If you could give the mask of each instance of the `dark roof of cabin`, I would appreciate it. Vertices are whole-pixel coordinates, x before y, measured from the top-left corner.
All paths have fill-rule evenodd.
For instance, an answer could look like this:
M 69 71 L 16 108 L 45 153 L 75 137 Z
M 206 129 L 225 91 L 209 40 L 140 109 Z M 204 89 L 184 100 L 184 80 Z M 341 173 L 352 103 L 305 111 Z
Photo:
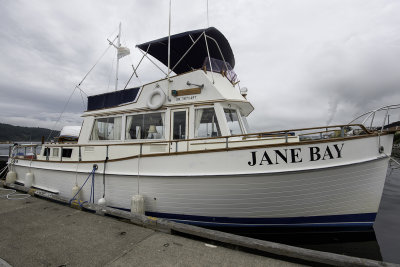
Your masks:
M 207 38 L 207 43 L 210 53 L 210 57 L 221 60 L 225 60 L 233 68 L 235 64 L 235 60 L 233 52 L 228 41 L 223 34 L 214 27 L 210 27 L 210 28 L 184 32 L 170 36 L 171 46 L 170 66 L 172 69 L 194 42 L 204 32 L 210 38 Z M 182 60 L 173 70 L 176 74 L 180 74 L 186 72 L 202 67 L 206 57 L 208 57 L 206 43 L 203 35 L 198 42 L 194 45 L 188 53 Z M 151 55 L 167 66 L 168 64 L 168 36 L 163 38 L 137 45 L 137 47 Z M 222 51 L 223 57 L 220 55 Z

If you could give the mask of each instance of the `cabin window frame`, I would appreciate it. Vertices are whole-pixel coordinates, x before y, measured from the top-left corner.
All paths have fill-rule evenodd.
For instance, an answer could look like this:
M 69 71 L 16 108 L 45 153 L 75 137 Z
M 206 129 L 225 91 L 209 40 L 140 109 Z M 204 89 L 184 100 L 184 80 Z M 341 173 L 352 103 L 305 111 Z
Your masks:
M 141 112 L 132 113 L 124 115 L 124 126 L 125 124 L 124 131 L 124 140 L 129 142 L 136 141 L 141 142 L 145 141 L 160 140 L 166 140 L 166 127 L 167 113 L 164 109 L 164 111 Z M 152 137 L 155 137 L 153 138 L 149 138 L 149 134 L 151 133 L 147 133 L 147 138 L 127 138 L 128 134 L 127 130 L 129 126 L 128 125 L 128 117 L 131 117 L 143 115 L 144 116 L 148 114 L 161 114 L 161 119 L 163 124 L 162 127 L 162 133 L 161 138 L 155 138 L 158 136 L 153 133 Z M 156 127 L 156 131 L 157 129 L 157 125 L 155 125 Z M 140 137 L 142 137 L 142 134 L 140 134 Z M 159 134 L 158 131 L 157 134 Z
M 109 115 L 111 116 L 106 116 L 96 117 L 94 118 L 90 133 L 89 140 L 89 142 L 103 142 L 122 141 L 124 128 L 124 117 L 126 116 L 121 115 L 115 116 L 117 115 Z M 93 133 L 95 126 L 96 128 L 96 122 L 99 120 L 104 119 L 108 119 L 110 118 L 119 118 L 121 119 L 120 126 L 120 134 L 119 139 L 93 139 Z
M 207 138 L 218 137 L 223 136 L 223 130 L 222 130 L 220 121 L 218 118 L 218 113 L 215 107 L 213 106 L 202 106 L 200 107 L 195 107 L 194 110 L 193 130 L 193 138 Z M 199 136 L 198 133 L 198 128 L 196 131 L 196 124 L 198 112 L 196 111 L 200 110 L 204 110 L 206 109 L 211 109 L 214 111 L 215 119 L 216 119 L 217 135 L 215 136 Z M 199 128 L 201 124 L 199 121 Z M 219 133 L 218 135 L 218 131 L 219 129 Z
M 251 132 L 249 124 L 246 116 L 245 116 L 240 113 L 240 118 L 244 132 L 244 134 L 247 134 Z
M 181 107 L 173 109 L 170 109 L 170 125 L 169 130 L 170 134 L 169 139 L 172 141 L 183 141 L 189 139 L 190 132 L 192 127 L 190 127 L 191 119 L 190 121 L 191 116 L 190 107 L 186 106 L 185 107 Z M 177 112 L 181 112 L 185 113 L 185 124 L 184 131 L 185 135 L 184 138 L 180 137 L 176 137 L 176 131 L 175 125 L 176 127 L 175 121 L 176 123 L 175 113 L 179 113 Z
M 221 107 L 223 108 L 223 112 L 225 120 L 226 125 L 228 130 L 228 134 L 231 135 L 243 135 L 247 133 L 244 126 L 243 127 L 243 122 L 241 118 L 242 115 L 241 114 L 239 109 L 235 107 L 228 105 Z M 239 124 L 239 127 L 241 131 L 241 133 L 231 133 L 231 128 L 229 127 L 228 120 L 227 121 L 225 110 L 227 109 L 233 110 L 236 112 L 237 120 Z

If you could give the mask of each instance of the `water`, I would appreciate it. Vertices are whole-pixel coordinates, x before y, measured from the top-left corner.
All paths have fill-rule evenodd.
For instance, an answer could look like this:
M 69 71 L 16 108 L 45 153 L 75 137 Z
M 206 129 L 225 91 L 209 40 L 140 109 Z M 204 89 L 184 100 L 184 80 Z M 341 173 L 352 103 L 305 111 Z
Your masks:
M 380 247 L 380 251 L 384 260 L 389 262 L 400 263 L 400 255 L 399 251 L 400 245 L 400 233 L 399 229 L 400 223 L 400 166 L 392 162 L 391 163 L 388 170 L 387 181 L 386 179 L 383 195 L 374 228 L 377 240 Z M 400 162 L 400 157 L 396 157 L 396 161 Z
M 400 244 L 400 167 L 391 160 L 388 171 L 382 198 L 375 224 L 374 229 L 369 232 L 355 233 L 348 232 L 342 233 L 273 233 L 236 233 L 256 238 L 307 248 L 353 256 L 396 263 L 400 263 L 400 254 L 399 252 Z M 8 155 L 8 150 L 9 144 L 0 144 L 0 155 Z M 400 162 L 400 158 L 397 154 L 395 159 Z
M 0 156 L 4 156 L 9 154 L 9 149 L 7 148 L 11 145 L 9 144 L 0 144 Z

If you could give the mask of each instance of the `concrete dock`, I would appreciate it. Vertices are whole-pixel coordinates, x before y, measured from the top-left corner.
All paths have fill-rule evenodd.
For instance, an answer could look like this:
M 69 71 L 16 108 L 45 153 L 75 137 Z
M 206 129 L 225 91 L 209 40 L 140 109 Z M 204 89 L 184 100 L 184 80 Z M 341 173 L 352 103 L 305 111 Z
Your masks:
M 156 266 L 299 266 L 303 265 L 366 266 L 399 266 L 394 264 L 306 249 L 250 238 L 173 222 L 164 219 L 154 218 L 88 203 L 81 205 L 84 211 L 71 208 L 67 199 L 51 193 L 14 184 L 5 184 L 6 188 L 17 190 L 22 193 L 27 192 L 32 196 L 25 199 L 6 199 L 9 192 L 2 188 L 4 182 L 0 181 L 0 266 Z M 194 238 L 182 237 L 183 234 Z
M 261 256 L 209 244 L 175 235 L 172 235 L 141 227 L 112 218 L 78 210 L 56 203 L 33 197 L 23 200 L 11 200 L 0 198 L 0 258 L 13 266 L 293 266 L 300 265 L 285 261 Z M 0 195 L 4 195 L 4 191 L 0 191 Z

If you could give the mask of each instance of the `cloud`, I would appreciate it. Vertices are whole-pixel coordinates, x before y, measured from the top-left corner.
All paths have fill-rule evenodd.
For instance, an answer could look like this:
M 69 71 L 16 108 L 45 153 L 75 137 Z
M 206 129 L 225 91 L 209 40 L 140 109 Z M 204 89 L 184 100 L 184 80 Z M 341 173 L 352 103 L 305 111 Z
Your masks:
M 296 128 L 322 125 L 328 123 L 337 124 L 346 123 L 359 114 L 382 105 L 400 103 L 400 64 L 398 60 L 400 53 L 400 2 L 395 0 L 307 1 L 209 1 L 209 11 L 210 25 L 220 29 L 230 42 L 236 57 L 236 69 L 241 85 L 249 88 L 248 98 L 257 109 L 249 116 L 249 121 L 257 131 Z M 131 49 L 132 55 L 121 59 L 119 87 L 123 87 L 131 74 L 132 64 L 136 66 L 142 55 L 134 48 L 136 44 L 166 36 L 168 32 L 168 1 L 120 1 L 113 3 L 105 1 L 71 1 L 57 2 L 47 0 L 39 2 L 21 1 L 0 1 L 0 42 L 2 46 L 0 53 L 0 121 L 18 125 L 53 126 L 73 90 L 107 47 L 107 39 L 116 35 L 119 22 L 123 25 L 123 44 Z M 172 1 L 172 33 L 207 27 L 206 1 Z M 83 83 L 82 88 L 87 94 L 91 95 L 114 90 L 115 49 L 111 48 Z M 75 92 L 59 124 L 81 124 L 80 114 L 84 109 L 80 94 Z M 164 75 L 145 59 L 138 71 L 140 79 L 133 78 L 130 87 L 156 80 Z

